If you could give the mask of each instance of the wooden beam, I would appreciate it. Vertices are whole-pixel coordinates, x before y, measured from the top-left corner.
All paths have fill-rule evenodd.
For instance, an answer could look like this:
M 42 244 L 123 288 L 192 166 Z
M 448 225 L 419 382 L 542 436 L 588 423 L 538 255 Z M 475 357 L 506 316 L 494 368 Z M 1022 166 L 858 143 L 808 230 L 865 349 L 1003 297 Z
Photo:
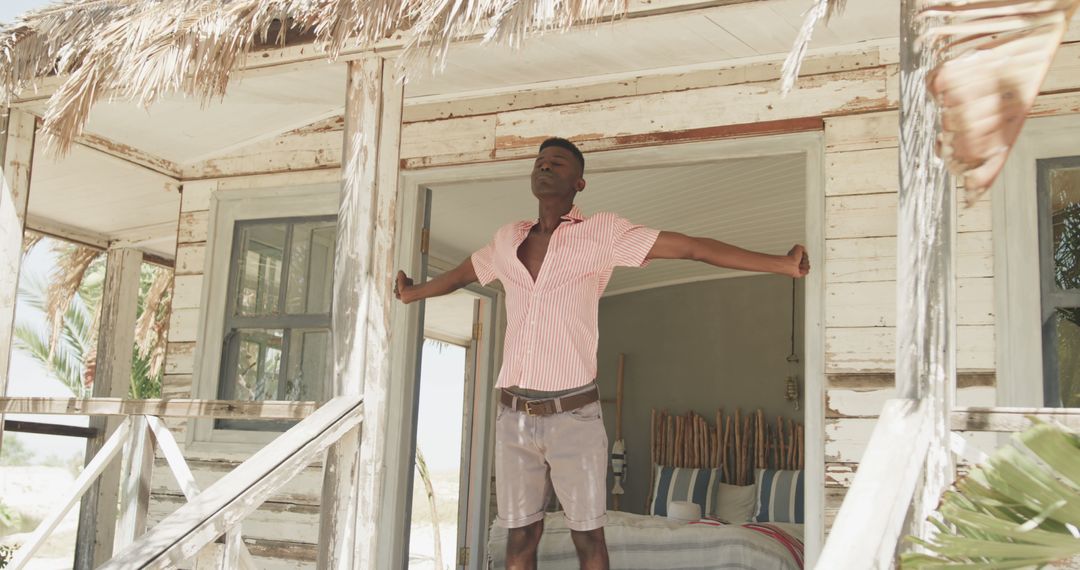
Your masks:
M 893 568 L 895 560 L 895 554 L 904 530 L 904 521 L 924 469 L 932 435 L 932 409 L 926 401 L 897 399 L 888 401 L 872 433 L 869 445 L 837 516 L 816 568 Z
M 4 131 L 0 135 L 0 182 L 2 186 L 0 190 L 0 396 L 6 395 L 14 330 L 14 318 L 22 253 L 24 228 L 29 194 L 36 129 L 36 119 L 32 114 L 8 108 L 0 118 L 0 124 L 4 124 Z M 0 448 L 2 450 L 3 416 L 0 412 Z
M 182 167 L 176 163 L 131 146 L 91 133 L 85 133 L 76 137 L 75 142 L 78 145 L 105 155 L 109 158 L 142 168 L 163 176 L 174 182 L 179 182 L 182 176 Z
M 98 437 L 99 431 L 93 428 L 60 424 L 53 424 L 36 422 L 13 420 L 4 420 L 4 430 L 13 432 L 63 436 L 67 437 L 90 438 Z
M 330 445 L 361 423 L 363 406 L 360 397 L 336 397 L 266 446 L 187 503 L 179 508 L 102 566 L 100 570 L 116 570 L 132 568 L 154 569 L 172 567 L 192 557 L 222 534 L 239 523 L 311 462 L 318 459 Z
M 81 398 L 5 397 L 0 399 L 0 413 L 83 415 L 110 415 L 114 416 L 139 415 L 180 418 L 267 419 L 301 419 L 311 414 L 318 406 L 316 402 L 294 401 L 251 401 L 184 399 L 151 399 L 139 400 L 115 398 Z
M 999 407 L 988 408 L 974 407 L 954 408 L 951 413 L 951 427 L 952 431 L 977 432 L 1017 432 L 1025 430 L 1032 425 L 1030 418 L 1046 421 L 1058 422 L 1074 430 L 1080 430 L 1080 409 L 1072 408 L 1045 408 Z
M 134 249 L 114 249 L 107 252 L 105 283 L 103 287 L 94 377 L 93 394 L 100 397 L 123 397 L 127 395 L 131 382 L 133 349 L 142 257 L 142 253 Z M 112 557 L 115 536 L 121 465 L 117 463 L 106 468 L 89 493 L 84 496 L 79 515 L 79 528 L 76 541 L 75 568 L 82 570 L 96 568 Z M 98 430 L 106 437 L 114 431 L 121 421 L 117 418 L 94 417 L 90 419 L 90 426 Z M 103 442 L 102 437 L 87 441 L 86 457 L 94 457 Z
M 389 400 L 389 321 L 392 302 L 391 281 L 395 271 L 393 252 L 403 89 L 394 74 L 394 64 L 375 54 L 349 63 L 348 73 L 343 150 L 343 180 L 337 232 L 332 323 L 334 348 L 334 395 L 364 394 L 370 414 L 361 433 L 349 434 L 327 454 L 320 527 L 319 568 L 382 568 L 379 557 L 390 554 L 382 540 L 399 530 L 380 525 L 383 520 L 383 488 L 387 467 L 385 463 Z
M 125 449 L 121 474 L 120 514 L 113 547 L 116 552 L 122 550 L 145 532 L 151 487 L 151 480 L 154 458 L 154 439 L 146 416 L 137 416 L 132 419 L 132 434 Z

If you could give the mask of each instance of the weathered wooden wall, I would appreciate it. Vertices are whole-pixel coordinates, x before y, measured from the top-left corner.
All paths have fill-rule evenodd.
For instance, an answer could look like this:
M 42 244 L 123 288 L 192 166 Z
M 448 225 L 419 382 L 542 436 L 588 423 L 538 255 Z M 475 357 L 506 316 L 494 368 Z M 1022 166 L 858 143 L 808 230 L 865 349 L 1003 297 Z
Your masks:
M 402 167 L 411 169 L 512 159 L 532 155 L 538 142 L 550 134 L 571 138 L 590 151 L 823 129 L 825 144 L 825 253 L 815 267 L 825 272 L 826 482 L 829 509 L 836 509 L 857 465 L 883 401 L 893 395 L 897 178 L 897 50 L 871 46 L 809 60 L 798 89 L 783 99 L 775 92 L 780 62 L 767 61 L 707 69 L 644 73 L 633 79 L 614 82 L 583 82 L 505 94 L 478 95 L 444 102 L 406 101 L 401 154 Z M 246 184 L 252 174 L 284 184 L 319 171 L 331 176 L 340 168 L 343 120 L 337 117 L 184 168 L 185 179 L 176 260 L 176 289 L 163 395 L 177 397 L 191 395 L 211 194 Z M 957 242 L 959 308 L 958 405 L 986 405 L 994 403 L 993 255 L 989 197 L 959 212 Z M 243 530 L 253 555 L 279 558 L 283 567 L 309 567 L 315 555 L 320 481 L 313 469 L 257 513 Z M 1062 48 L 1034 112 L 1037 116 L 1080 112 L 1080 42 Z M 152 517 L 159 518 L 176 507 L 182 496 L 164 469 L 155 471 Z M 239 458 L 203 456 L 193 465 L 197 477 L 210 481 L 230 468 Z

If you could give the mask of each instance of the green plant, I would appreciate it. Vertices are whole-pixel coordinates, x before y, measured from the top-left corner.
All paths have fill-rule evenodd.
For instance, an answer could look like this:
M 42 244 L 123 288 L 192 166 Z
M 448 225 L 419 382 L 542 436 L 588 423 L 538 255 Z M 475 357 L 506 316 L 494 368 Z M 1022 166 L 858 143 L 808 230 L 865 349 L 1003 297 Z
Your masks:
M 18 438 L 14 433 L 6 432 L 3 435 L 2 449 L 0 449 L 0 465 L 25 465 L 29 463 L 33 456 L 33 454 L 23 441 Z
M 16 327 L 16 345 L 41 363 L 77 397 L 91 396 L 97 345 L 97 330 L 106 269 L 105 256 L 90 248 L 44 239 L 32 244 L 50 246 L 58 255 L 56 266 L 48 287 L 40 276 L 26 275 L 20 280 L 19 300 L 40 314 L 29 317 L 21 315 Z M 140 272 L 140 285 L 137 309 L 136 338 L 132 354 L 132 370 L 128 397 L 142 399 L 160 397 L 167 328 L 171 307 L 171 271 L 143 263 Z
M 13 558 L 15 553 L 21 545 L 14 544 L 12 545 L 0 545 L 0 569 L 4 569 Z
M 6 529 L 18 526 L 21 521 L 21 515 L 14 509 L 0 500 L 0 528 Z
M 931 519 L 940 532 L 929 541 L 908 538 L 926 549 L 927 553 L 908 553 L 901 557 L 902 569 L 968 568 L 973 569 L 1000 569 L 1036 567 L 1080 555 L 1080 436 L 1057 424 L 1034 421 L 1036 425 L 1013 437 L 1010 445 L 997 449 L 986 464 L 975 469 L 944 494 L 939 511 L 941 521 Z

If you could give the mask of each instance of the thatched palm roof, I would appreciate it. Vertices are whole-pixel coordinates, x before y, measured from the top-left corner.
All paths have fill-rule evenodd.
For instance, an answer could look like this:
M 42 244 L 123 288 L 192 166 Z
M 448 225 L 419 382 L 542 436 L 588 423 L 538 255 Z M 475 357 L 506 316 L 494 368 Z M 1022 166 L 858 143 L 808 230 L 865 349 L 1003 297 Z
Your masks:
M 625 13 L 627 0 L 69 0 L 29 13 L 11 27 L 0 30 L 0 98 L 9 101 L 42 77 L 53 75 L 65 78 L 50 100 L 44 118 L 44 129 L 62 153 L 81 132 L 93 104 L 104 98 L 125 99 L 146 106 L 166 94 L 181 93 L 207 101 L 224 95 L 232 72 L 261 44 L 283 45 L 292 38 L 316 44 L 332 59 L 347 45 L 369 46 L 398 32 L 406 33 L 405 56 L 426 56 L 440 62 L 453 38 L 479 34 L 489 40 L 517 45 L 529 33 L 557 30 Z M 986 191 L 995 178 L 1017 136 L 1063 34 L 1080 0 L 923 0 L 918 18 L 925 30 L 920 43 L 933 51 L 930 90 L 946 117 L 940 152 L 954 174 L 962 175 L 971 199 Z M 784 90 L 793 82 L 815 23 L 842 6 L 845 0 L 809 0 L 807 20 L 785 69 Z
M 626 0 L 68 0 L 28 13 L 12 25 L 0 30 L 0 96 L 7 102 L 32 86 L 36 80 L 53 75 L 65 78 L 53 94 L 44 117 L 44 130 L 63 152 L 80 133 L 94 103 L 102 99 L 123 99 L 147 106 L 166 94 L 181 93 L 206 101 L 223 96 L 231 75 L 252 51 L 267 44 L 280 45 L 295 37 L 312 42 L 333 59 L 346 46 L 369 46 L 400 31 L 407 31 L 406 57 L 424 56 L 441 60 L 451 40 L 467 35 L 482 34 L 485 39 L 518 45 L 526 34 L 567 28 L 625 12 Z

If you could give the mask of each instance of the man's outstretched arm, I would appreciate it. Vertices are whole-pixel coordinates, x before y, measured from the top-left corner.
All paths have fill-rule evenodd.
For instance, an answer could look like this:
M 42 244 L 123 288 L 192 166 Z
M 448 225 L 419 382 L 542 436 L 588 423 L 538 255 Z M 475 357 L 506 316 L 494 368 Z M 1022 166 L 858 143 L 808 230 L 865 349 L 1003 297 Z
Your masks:
M 806 275 L 810 268 L 809 259 L 803 245 L 796 245 L 785 255 L 772 255 L 750 251 L 722 242 L 708 238 L 693 237 L 674 232 L 661 231 L 646 259 L 684 259 L 704 262 L 715 266 L 739 270 L 774 273 L 798 278 Z
M 412 279 L 407 277 L 403 270 L 397 273 L 394 289 L 395 296 L 405 304 L 431 297 L 449 294 L 478 280 L 470 257 L 465 259 L 459 266 L 447 272 L 443 273 L 424 283 L 414 285 Z

